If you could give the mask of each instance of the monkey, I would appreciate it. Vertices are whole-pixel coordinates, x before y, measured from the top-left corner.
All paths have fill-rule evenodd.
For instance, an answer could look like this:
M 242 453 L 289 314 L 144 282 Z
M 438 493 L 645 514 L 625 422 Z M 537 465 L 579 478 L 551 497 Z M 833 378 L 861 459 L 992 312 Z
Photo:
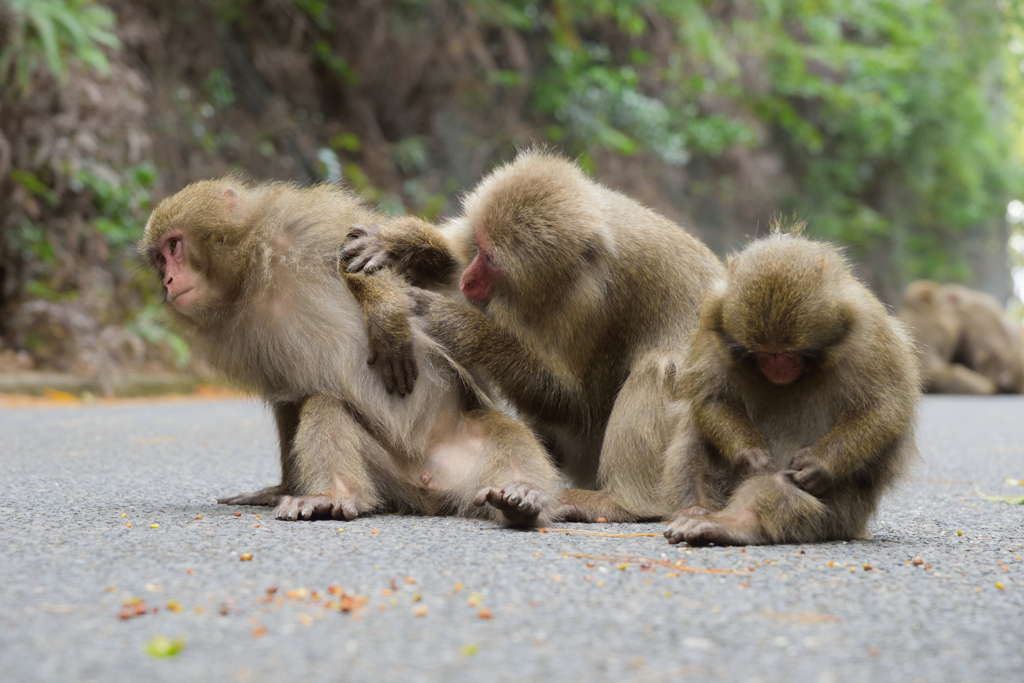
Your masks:
M 1024 343 L 1019 330 L 1008 318 L 994 297 L 957 284 L 941 285 L 933 281 L 921 280 L 910 284 L 905 293 L 899 316 L 908 323 L 914 336 L 928 391 L 935 393 L 987 394 L 1024 392 Z
M 664 496 L 677 512 L 664 533 L 670 543 L 733 545 L 816 542 L 861 537 L 883 493 L 906 471 L 917 455 L 913 432 L 920 379 L 909 336 L 901 322 L 856 278 L 838 248 L 800 236 L 802 223 L 786 230 L 780 226 L 727 260 L 727 275 L 705 299 L 680 388 L 690 412 L 667 449 Z
M 274 506 L 277 519 L 350 518 L 383 511 L 486 517 L 510 526 L 546 524 L 556 509 L 561 476 L 528 426 L 495 409 L 493 400 L 408 317 L 409 284 L 396 274 L 352 275 L 340 272 L 338 255 L 351 223 L 381 219 L 347 191 L 327 184 L 304 188 L 282 183 L 254 184 L 231 177 L 194 183 L 158 204 L 148 221 L 139 248 L 143 261 L 163 278 L 169 323 L 215 370 L 268 401 L 278 429 L 282 471 L 282 483 L 262 490 L 219 499 L 224 504 Z M 384 365 L 400 397 L 388 392 L 385 382 L 373 381 L 371 362 Z
M 411 217 L 381 224 L 355 226 L 341 255 L 348 272 L 377 272 L 384 267 L 458 283 L 466 302 L 420 290 L 414 292 L 426 330 L 460 363 L 477 372 L 535 428 L 574 487 L 563 491 L 560 517 L 583 522 L 658 520 L 668 513 L 658 495 L 665 450 L 677 420 L 684 414 L 675 386 L 697 325 L 699 305 L 710 285 L 723 274 L 723 263 L 703 244 L 673 222 L 589 178 L 578 165 L 554 153 L 534 147 L 489 174 L 463 199 L 461 214 L 438 226 Z

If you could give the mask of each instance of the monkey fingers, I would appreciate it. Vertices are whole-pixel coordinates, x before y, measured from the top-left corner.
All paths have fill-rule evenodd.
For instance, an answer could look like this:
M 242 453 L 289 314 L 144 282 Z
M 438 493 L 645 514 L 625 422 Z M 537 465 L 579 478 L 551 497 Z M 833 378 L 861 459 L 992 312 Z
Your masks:
M 420 317 L 427 317 L 430 313 L 431 307 L 434 302 L 444 299 L 443 296 L 434 292 L 413 286 L 409 288 L 408 294 L 409 298 L 409 310 L 411 314 Z
M 515 527 L 533 526 L 544 509 L 546 501 L 543 494 L 522 483 L 515 482 L 506 485 L 503 489 L 488 487 L 479 491 L 473 501 L 474 506 L 481 507 L 488 504 L 500 511 L 503 515 L 508 525 Z
M 814 496 L 821 496 L 834 488 L 835 484 L 834 478 L 816 457 L 811 449 L 802 449 L 794 454 L 790 470 L 786 470 L 787 477 L 799 488 Z
M 340 494 L 336 492 L 326 495 L 304 496 L 284 496 L 275 510 L 276 519 L 287 521 L 323 519 L 352 520 L 358 516 L 359 510 L 355 502 L 349 498 L 345 498 Z
M 735 467 L 738 473 L 742 476 L 751 476 L 773 472 L 776 468 L 775 464 L 771 457 L 770 453 L 764 448 L 755 447 L 741 450 L 736 456 Z
M 397 393 L 402 397 L 412 393 L 415 382 L 419 375 L 419 371 L 412 342 L 406 342 L 399 347 L 395 353 L 382 353 L 376 349 L 371 349 L 367 357 L 367 364 L 375 367 L 381 376 L 387 393 Z
M 381 224 L 373 224 L 372 226 L 352 225 L 348 236 L 350 240 L 341 250 L 340 257 L 343 262 L 350 262 L 346 268 L 346 272 L 351 273 L 362 271 L 370 274 L 382 268 L 392 265 L 394 261 L 380 237 Z
M 217 504 L 236 505 L 267 506 L 277 506 L 285 494 L 283 487 L 279 485 L 270 487 L 257 491 L 238 494 L 217 499 Z

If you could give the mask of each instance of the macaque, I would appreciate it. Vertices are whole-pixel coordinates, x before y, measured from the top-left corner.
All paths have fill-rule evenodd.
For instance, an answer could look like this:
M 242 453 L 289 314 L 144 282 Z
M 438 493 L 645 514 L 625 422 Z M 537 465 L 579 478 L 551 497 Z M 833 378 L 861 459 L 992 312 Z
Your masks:
M 941 285 L 932 281 L 922 280 L 911 283 L 906 290 L 899 316 L 908 323 L 917 343 L 918 356 L 923 369 L 926 390 L 936 393 L 983 394 L 1024 392 L 1024 341 L 1019 327 L 1012 323 L 993 296 L 958 285 Z
M 756 241 L 728 261 L 728 275 L 705 300 L 681 389 L 691 411 L 668 451 L 665 481 L 668 499 L 678 512 L 664 534 L 671 543 L 734 545 L 812 542 L 860 537 L 883 492 L 906 470 L 917 454 L 912 431 L 919 394 L 919 376 L 910 341 L 901 323 L 853 275 L 845 260 L 834 247 L 776 229 L 772 236 Z
M 547 523 L 557 506 L 560 477 L 547 453 L 527 426 L 494 409 L 491 399 L 408 316 L 408 283 L 387 271 L 372 277 L 340 273 L 338 255 L 352 224 L 381 219 L 344 190 L 324 185 L 302 189 L 287 184 L 250 185 L 236 178 L 197 182 L 157 205 L 146 227 L 139 253 L 163 277 L 170 323 L 213 368 L 265 399 L 272 407 L 280 438 L 282 483 L 263 490 L 219 499 L 226 504 L 276 506 L 277 519 L 345 518 L 381 511 L 487 517 L 513 527 Z
M 699 304 L 711 284 L 722 276 L 723 266 L 710 250 L 676 224 L 588 178 L 578 165 L 546 151 L 531 150 L 485 177 L 464 201 L 462 214 L 439 228 L 416 219 L 404 218 L 380 225 L 354 227 L 353 239 L 342 252 L 349 272 L 376 271 L 387 266 L 423 278 L 431 272 L 457 279 L 468 304 L 426 292 L 416 294 L 425 328 L 458 362 L 477 372 L 534 426 L 576 488 L 565 490 L 560 515 L 574 521 L 661 519 L 667 513 L 658 494 L 666 446 L 684 409 L 675 390 L 697 322 Z

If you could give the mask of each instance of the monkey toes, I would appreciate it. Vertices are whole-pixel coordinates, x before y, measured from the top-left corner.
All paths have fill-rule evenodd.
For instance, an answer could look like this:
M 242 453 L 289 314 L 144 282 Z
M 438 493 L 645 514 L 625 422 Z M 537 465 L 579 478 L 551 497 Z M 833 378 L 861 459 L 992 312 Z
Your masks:
M 284 492 L 281 486 L 273 486 L 258 491 L 238 494 L 217 499 L 218 504 L 235 505 L 268 506 L 274 506 L 278 505 L 284 496 Z
M 691 508 L 677 516 L 668 526 L 664 534 L 669 543 L 676 544 L 685 541 L 691 546 L 705 546 L 711 544 L 722 546 L 729 545 L 745 545 L 756 543 L 756 518 L 746 519 L 730 518 L 701 514 L 687 514 Z
M 493 487 L 487 487 L 478 492 L 473 502 L 474 506 L 481 507 L 488 504 L 501 512 L 509 526 L 519 527 L 535 525 L 545 506 L 544 495 L 532 489 L 528 485 L 519 483 L 511 483 L 500 489 Z
M 276 519 L 287 521 L 323 519 L 351 520 L 357 517 L 360 511 L 356 503 L 350 499 L 336 495 L 300 496 L 283 496 L 275 511 Z

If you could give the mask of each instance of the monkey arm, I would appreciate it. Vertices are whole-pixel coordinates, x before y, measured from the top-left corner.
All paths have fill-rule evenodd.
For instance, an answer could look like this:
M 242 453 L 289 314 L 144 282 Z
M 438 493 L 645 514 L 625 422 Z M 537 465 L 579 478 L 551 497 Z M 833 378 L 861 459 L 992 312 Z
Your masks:
M 369 226 L 352 226 L 349 236 L 350 240 L 341 250 L 341 259 L 349 264 L 344 268 L 347 273 L 365 272 L 373 273 L 384 267 L 390 267 L 407 277 L 415 286 L 422 287 L 453 282 L 460 268 L 460 263 L 441 234 L 434 225 L 412 217 L 402 217 Z
M 375 367 L 382 377 L 386 390 L 390 393 L 397 392 L 401 397 L 411 392 L 418 375 L 418 371 L 408 318 L 408 285 L 396 274 L 385 271 L 371 277 L 366 275 L 342 273 L 349 290 L 361 306 L 367 332 L 369 348 L 367 363 Z
M 804 460 L 816 464 L 817 468 L 810 466 L 808 470 L 820 469 L 825 470 L 819 475 L 814 475 L 809 471 L 805 478 L 824 477 L 834 483 L 850 479 L 871 470 L 882 454 L 910 429 L 910 418 L 912 407 L 906 409 L 891 402 L 881 400 L 871 405 L 855 409 L 843 414 L 830 431 L 815 445 L 796 454 L 793 465 L 794 469 L 800 470 Z M 799 470 L 795 476 L 796 483 L 810 492 L 818 486 L 811 486 L 811 490 L 801 484 Z
M 691 402 L 691 419 L 699 431 L 728 463 L 740 473 L 753 474 L 774 470 L 774 465 L 769 454 L 766 441 L 740 405 L 721 397 L 705 397 Z
M 459 363 L 483 370 L 520 409 L 535 415 L 543 415 L 545 419 L 577 421 L 586 420 L 579 407 L 583 404 L 582 388 L 576 379 L 557 372 L 547 361 L 526 347 L 520 339 L 504 330 L 486 315 L 473 307 L 456 302 L 432 292 L 414 289 L 412 295 L 417 301 L 417 313 L 425 318 L 427 332 L 439 342 Z

